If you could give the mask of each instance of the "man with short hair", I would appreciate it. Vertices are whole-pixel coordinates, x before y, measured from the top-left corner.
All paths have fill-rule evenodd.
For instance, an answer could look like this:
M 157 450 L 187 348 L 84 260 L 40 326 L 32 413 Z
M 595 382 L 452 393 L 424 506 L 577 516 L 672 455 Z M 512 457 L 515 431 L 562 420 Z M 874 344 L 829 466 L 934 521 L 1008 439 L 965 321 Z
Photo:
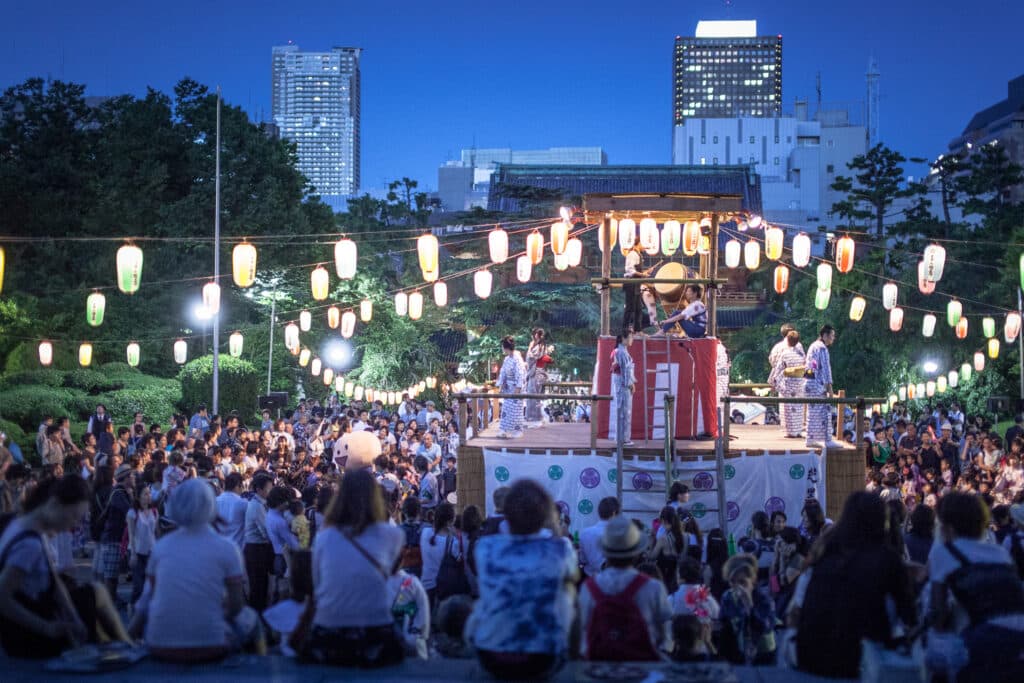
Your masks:
M 244 546 L 245 521 L 248 504 L 240 495 L 243 488 L 243 478 L 238 472 L 231 472 L 226 475 L 224 482 L 224 491 L 216 499 L 218 518 L 223 522 L 218 529 L 221 535 L 232 541 L 241 551 Z
M 1014 424 L 1006 430 L 1005 434 L 1004 443 L 1008 450 L 1016 438 L 1024 436 L 1024 415 L 1020 414 L 1017 414 L 1014 419 Z
M 110 416 L 106 413 L 105 404 L 97 404 L 95 412 L 90 418 L 88 423 L 87 430 L 95 435 L 99 439 L 101 434 L 107 432 L 107 426 L 111 421 Z
M 251 489 L 255 496 L 247 503 L 245 514 L 243 537 L 244 541 L 243 552 L 249 588 L 248 604 L 261 615 L 267 605 L 269 582 L 269 577 L 273 567 L 274 551 L 266 527 L 267 504 L 266 499 L 275 484 L 270 474 L 260 473 L 253 477 Z
M 705 304 L 701 300 L 703 293 L 703 287 L 698 284 L 687 284 L 684 291 L 684 297 L 687 304 L 683 309 L 669 316 L 658 324 L 660 329 L 656 334 L 666 334 L 672 331 L 678 323 L 687 338 L 702 338 L 706 336 L 707 326 L 707 312 Z
M 620 514 L 620 505 L 617 498 L 609 496 L 602 499 L 598 505 L 599 522 L 583 529 L 579 534 L 579 555 L 581 564 L 587 576 L 596 576 L 603 568 L 605 558 L 601 548 L 601 540 L 610 520 Z
M 417 424 L 421 426 L 424 430 L 429 429 L 432 420 L 436 419 L 440 420 L 442 416 L 436 409 L 434 402 L 432 400 L 428 400 L 422 410 L 417 414 L 416 419 Z
M 833 391 L 833 380 L 830 361 L 829 348 L 834 342 L 836 334 L 833 326 L 825 324 L 820 329 L 818 338 L 809 347 L 806 353 L 804 395 L 808 397 L 824 397 L 831 396 Z M 842 444 L 833 440 L 830 417 L 831 413 L 830 406 L 822 404 L 808 405 L 806 421 L 806 446 L 811 447 L 819 447 L 823 444 L 825 448 L 842 448 Z
M 198 437 L 203 436 L 210 428 L 211 423 L 207 412 L 207 408 L 205 404 L 200 404 L 197 409 L 196 413 L 192 416 L 189 422 L 189 431 L 191 435 Z
M 432 470 L 439 465 L 441 457 L 441 448 L 434 440 L 434 435 L 428 431 L 423 436 L 423 441 L 416 454 L 426 457 Z
M 507 496 L 510 490 L 509 486 L 500 486 L 492 492 L 492 501 L 494 509 L 494 514 L 487 517 L 483 523 L 480 532 L 482 536 L 500 533 L 502 531 L 501 527 L 505 520 L 504 513 L 504 504 Z

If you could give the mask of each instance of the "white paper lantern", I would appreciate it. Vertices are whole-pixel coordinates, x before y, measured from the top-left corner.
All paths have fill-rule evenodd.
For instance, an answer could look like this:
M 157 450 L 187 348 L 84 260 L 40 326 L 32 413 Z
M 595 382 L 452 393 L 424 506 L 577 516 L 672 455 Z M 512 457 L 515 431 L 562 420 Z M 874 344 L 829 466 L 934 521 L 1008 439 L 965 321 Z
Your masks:
M 344 377 L 339 376 L 335 378 L 334 383 L 334 390 L 340 394 L 344 392 L 345 382 Z
M 544 242 L 543 237 L 538 230 L 534 230 L 527 238 L 526 243 L 526 254 L 529 258 L 532 265 L 537 265 L 541 263 L 543 259 L 544 247 Z
M 417 243 L 417 250 L 421 269 L 425 280 L 430 281 L 429 276 L 438 272 L 439 268 L 439 243 L 437 237 L 430 233 L 419 236 Z
M 39 361 L 42 366 L 49 366 L 52 364 L 53 356 L 53 347 L 51 342 L 43 340 L 38 346 L 38 353 Z
M 926 396 L 930 398 L 934 396 L 936 392 L 936 382 L 930 380 L 926 382 L 926 393 L 925 391 Z
M 922 333 L 924 337 L 932 337 L 934 333 L 937 321 L 937 317 L 933 314 L 929 313 L 923 316 L 922 323 Z
M 229 336 L 229 354 L 233 357 L 239 358 L 242 355 L 244 346 L 244 337 L 240 331 L 236 331 Z
M 861 320 L 866 308 L 866 300 L 860 296 L 855 296 L 851 301 L 849 317 L 853 321 L 857 322 Z
M 619 221 L 618 233 L 620 249 L 624 252 L 632 248 L 636 241 L 636 224 L 633 219 L 627 218 Z
M 343 338 L 351 338 L 354 333 L 356 322 L 356 316 L 353 310 L 348 310 L 343 313 L 340 328 L 341 334 Z
M 889 327 L 892 332 L 899 332 L 902 327 L 904 316 L 904 312 L 902 308 L 898 307 L 894 307 L 890 310 L 889 323 Z
M 959 378 L 959 374 L 956 370 L 952 370 L 948 372 L 948 383 L 951 388 L 955 388 L 958 386 Z
M 477 296 L 482 299 L 486 299 L 490 296 L 492 287 L 492 273 L 487 269 L 480 269 L 474 275 L 474 291 Z
M 187 342 L 182 339 L 178 339 L 173 346 L 173 354 L 175 362 L 180 365 L 186 364 L 187 358 Z
M 937 282 L 941 279 L 944 269 L 946 254 L 945 248 L 938 244 L 931 244 L 925 248 L 923 255 L 924 271 L 925 279 L 933 283 Z
M 973 359 L 974 370 L 977 372 L 983 372 L 985 365 L 985 358 L 984 354 L 980 352 L 975 352 Z
M 516 260 L 516 275 L 519 282 L 525 283 L 530 281 L 532 270 L 532 263 L 529 257 L 525 255 L 521 255 Z
M 818 289 L 831 289 L 832 283 L 833 267 L 828 263 L 820 263 L 816 270 L 817 284 Z
M 257 262 L 257 251 L 254 245 L 247 242 L 243 242 L 234 247 L 232 255 L 232 265 L 233 279 L 236 285 L 241 288 L 246 288 L 251 286 L 255 281 Z
M 935 290 L 935 282 L 930 281 L 925 278 L 925 265 L 923 261 L 919 261 L 917 266 L 918 282 L 919 291 L 925 295 L 931 295 Z
M 744 265 L 749 270 L 756 270 L 760 264 L 761 248 L 760 243 L 755 240 L 749 240 L 744 246 Z
M 300 343 L 300 331 L 298 326 L 294 323 L 289 323 L 285 326 L 284 335 L 284 339 L 286 348 L 291 351 L 297 349 Z
M 508 233 L 500 227 L 496 227 L 495 229 L 491 230 L 488 236 L 489 253 L 492 263 L 499 264 L 504 262 L 508 257 L 509 244 Z
M 936 379 L 936 389 L 939 394 L 945 393 L 948 387 L 946 375 L 939 375 Z
M 143 262 L 143 252 L 138 246 L 127 244 L 119 248 L 116 257 L 117 280 L 120 291 L 126 294 L 132 294 L 137 291 L 141 283 L 141 277 Z M 2 280 L 0 280 L 0 287 L 2 287 Z
M 357 247 L 355 242 L 350 239 L 345 238 L 338 241 L 335 246 L 335 263 L 337 276 L 342 279 L 351 279 L 355 277 L 357 262 Z
M 302 332 L 309 332 L 311 328 L 311 323 L 312 319 L 310 311 L 304 310 L 300 312 L 299 321 L 299 327 Z
M 373 306 L 372 300 L 366 299 L 361 301 L 360 308 L 360 320 L 365 323 L 370 322 L 372 318 Z
M 569 225 L 564 221 L 559 221 L 552 224 L 550 232 L 551 240 L 550 239 L 552 254 L 556 256 L 563 254 L 567 246 L 569 229 Z
M 330 306 L 327 311 L 328 328 L 336 330 L 340 323 L 341 310 L 336 306 Z
M 568 269 L 569 265 L 569 257 L 567 251 L 564 251 L 560 254 L 554 255 L 553 260 L 556 270 L 560 271 L 564 271 Z
M 735 268 L 739 266 L 742 248 L 742 246 L 738 240 L 732 239 L 725 243 L 725 251 L 724 258 L 726 267 L 731 268 Z
M 220 286 L 215 282 L 209 282 L 202 288 L 202 297 L 203 305 L 211 317 L 218 315 L 220 309 L 221 295 Z
M 846 235 L 837 241 L 835 248 L 835 257 L 836 267 L 840 273 L 847 274 L 853 269 L 855 253 L 855 241 Z
M 141 349 L 139 343 L 132 342 L 127 345 L 126 350 L 126 361 L 130 367 L 137 367 L 140 362 Z
M 299 363 L 300 367 L 306 367 L 309 363 L 311 359 L 311 351 L 307 348 L 303 348 L 300 352 L 299 359 Z
M 1014 311 L 1007 313 L 1005 324 L 1004 325 L 1004 338 L 1007 343 L 1013 343 L 1021 331 L 1021 316 L 1019 312 Z
M 882 289 L 882 299 L 883 307 L 887 310 L 891 310 L 896 306 L 898 298 L 898 288 L 895 283 L 889 282 L 884 285 Z
M 577 237 L 573 237 L 568 240 L 566 252 L 569 267 L 578 267 L 582 260 L 583 242 Z
M 314 357 L 311 362 L 310 367 L 311 374 L 314 376 L 319 376 L 321 372 L 322 368 L 322 361 L 318 357 Z
M 80 344 L 78 357 L 80 365 L 83 367 L 87 367 L 91 364 L 93 356 L 93 347 L 91 343 L 87 342 Z
M 610 234 L 607 239 L 609 244 L 614 248 L 618 240 L 618 220 L 613 218 L 608 221 L 610 225 Z M 605 249 L 605 222 L 602 221 L 598 230 L 598 243 L 600 251 L 603 253 Z
M 785 232 L 780 228 L 772 226 L 765 229 L 765 255 L 767 259 L 775 261 L 780 259 L 783 254 Z
M 404 292 L 397 292 L 394 301 L 396 315 L 401 316 L 407 315 L 408 309 L 408 295 Z
M 794 266 L 801 268 L 805 267 L 809 264 L 810 260 L 811 242 L 809 236 L 802 232 L 794 237 L 792 247 L 792 256 Z
M 641 220 L 639 227 L 641 245 L 647 254 L 654 255 L 658 253 L 660 249 L 660 237 L 655 219 L 650 218 L 645 218 Z
M 334 372 L 332 368 L 324 368 L 322 374 L 322 381 L 325 386 L 330 386 L 334 379 Z
M 329 293 L 330 285 L 329 273 L 326 268 L 318 265 L 311 273 L 311 289 L 313 300 L 322 300 L 326 299 Z
M 423 309 L 423 296 L 421 292 L 416 291 L 409 294 L 408 307 L 408 312 L 411 320 L 417 320 L 422 317 Z
M 446 283 L 442 281 L 438 281 L 433 284 L 433 295 L 435 304 L 438 308 L 447 306 L 448 301 L 448 288 Z
M 663 225 L 661 236 L 661 246 L 662 254 L 666 256 L 673 256 L 678 250 L 680 246 L 682 231 L 680 222 L 676 220 L 668 220 Z M 696 242 L 694 245 L 694 251 L 696 251 Z

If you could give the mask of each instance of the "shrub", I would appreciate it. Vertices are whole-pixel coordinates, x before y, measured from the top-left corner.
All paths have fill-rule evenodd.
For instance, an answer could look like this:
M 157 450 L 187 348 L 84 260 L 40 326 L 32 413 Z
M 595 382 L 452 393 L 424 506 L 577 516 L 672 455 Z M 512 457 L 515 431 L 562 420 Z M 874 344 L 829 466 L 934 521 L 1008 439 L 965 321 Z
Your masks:
M 0 376 L 0 391 L 8 389 L 30 385 L 41 385 L 56 388 L 64 386 L 64 373 L 54 369 L 36 369 L 9 373 Z
M 0 419 L 0 431 L 6 434 L 10 443 L 16 443 L 21 449 L 23 453 L 34 448 L 34 439 L 28 439 L 25 431 L 18 424 L 6 420 Z
M 221 354 L 219 372 L 220 387 L 219 408 L 222 414 L 236 409 L 244 418 L 255 413 L 260 386 L 260 375 L 255 366 L 248 361 Z M 181 408 L 190 413 L 200 404 L 210 405 L 212 401 L 212 356 L 204 356 L 187 363 L 179 374 L 181 385 Z
M 11 388 L 0 393 L 0 406 L 3 406 L 3 413 L 5 418 L 18 424 L 27 432 L 35 429 L 46 414 L 56 417 L 71 415 L 70 405 L 75 394 L 72 390 L 38 385 L 30 385 Z
M 84 391 L 90 394 L 95 394 L 120 388 L 124 386 L 124 382 L 113 377 L 108 373 L 90 369 L 78 369 L 64 373 L 64 386 Z

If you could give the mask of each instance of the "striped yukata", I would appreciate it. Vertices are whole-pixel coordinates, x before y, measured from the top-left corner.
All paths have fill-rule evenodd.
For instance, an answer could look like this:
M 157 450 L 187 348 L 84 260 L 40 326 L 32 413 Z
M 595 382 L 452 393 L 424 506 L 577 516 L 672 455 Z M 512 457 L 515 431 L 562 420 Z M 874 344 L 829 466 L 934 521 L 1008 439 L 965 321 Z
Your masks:
M 804 391 L 805 379 L 801 377 L 786 377 L 784 371 L 789 368 L 805 366 L 805 355 L 801 346 L 798 344 L 793 347 L 787 346 L 777 357 L 776 363 L 768 379 L 768 383 L 775 387 L 780 397 L 793 398 L 802 396 Z M 780 412 L 781 423 L 787 435 L 792 437 L 799 436 L 803 425 L 803 414 L 804 406 L 799 404 L 785 404 Z
M 525 364 L 519 352 L 514 352 L 506 357 L 501 368 L 497 383 L 500 393 L 517 393 L 522 391 L 525 381 Z M 501 406 L 500 431 L 510 435 L 520 434 L 524 427 L 524 401 L 520 399 L 504 399 Z
M 826 393 L 825 387 L 833 382 L 828 348 L 823 341 L 819 338 L 810 345 L 806 354 L 806 366 L 809 374 L 813 373 L 813 377 L 806 378 L 804 386 L 804 397 L 824 397 Z M 806 437 L 808 442 L 824 442 L 831 441 L 830 411 L 829 406 L 820 404 L 807 406 L 807 414 Z

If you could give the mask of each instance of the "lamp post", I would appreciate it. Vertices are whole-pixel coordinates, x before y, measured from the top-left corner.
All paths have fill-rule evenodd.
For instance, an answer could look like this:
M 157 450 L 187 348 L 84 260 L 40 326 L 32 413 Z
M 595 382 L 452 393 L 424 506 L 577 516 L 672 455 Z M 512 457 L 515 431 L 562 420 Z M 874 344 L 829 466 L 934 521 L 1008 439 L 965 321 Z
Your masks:
M 214 281 L 219 284 L 220 274 L 220 179 L 221 119 L 221 89 L 218 85 L 217 92 L 216 120 L 215 165 L 215 202 L 214 241 Z M 212 373 L 212 414 L 219 415 L 219 312 L 213 316 L 213 350 Z

